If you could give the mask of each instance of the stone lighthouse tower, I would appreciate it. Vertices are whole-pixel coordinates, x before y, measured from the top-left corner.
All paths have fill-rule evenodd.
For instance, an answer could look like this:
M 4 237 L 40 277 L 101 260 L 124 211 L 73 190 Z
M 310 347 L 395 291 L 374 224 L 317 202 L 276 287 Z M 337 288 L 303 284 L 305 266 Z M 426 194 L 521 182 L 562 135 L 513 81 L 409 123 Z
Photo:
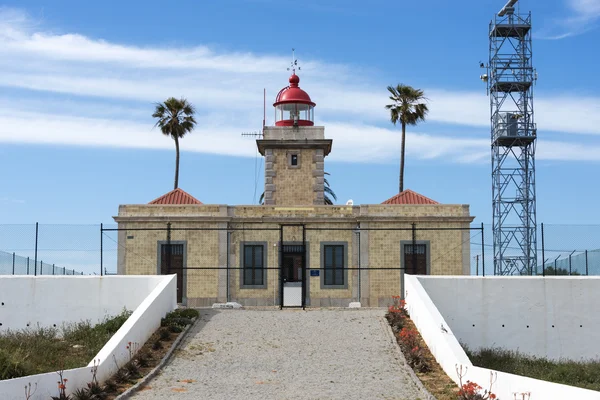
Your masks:
M 263 138 L 257 141 L 258 150 L 265 158 L 265 181 L 264 204 L 283 206 L 324 205 L 324 159 L 331 151 L 332 140 L 324 138 L 324 126 L 314 126 L 314 109 L 316 105 L 307 93 L 299 87 L 300 78 L 292 68 L 292 74 L 289 79 L 289 85 L 280 90 L 273 105 L 275 109 L 275 126 L 264 127 Z

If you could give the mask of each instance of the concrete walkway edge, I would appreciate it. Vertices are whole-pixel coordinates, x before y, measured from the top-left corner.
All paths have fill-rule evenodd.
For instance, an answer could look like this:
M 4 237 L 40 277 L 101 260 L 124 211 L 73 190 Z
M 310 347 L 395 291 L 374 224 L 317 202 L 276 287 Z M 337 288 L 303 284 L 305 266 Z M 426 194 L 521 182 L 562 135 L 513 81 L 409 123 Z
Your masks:
M 130 398 L 134 394 L 140 390 L 152 379 L 153 379 L 168 362 L 172 356 L 174 352 L 183 340 L 189 331 L 199 320 L 199 318 L 195 318 L 193 323 L 189 325 L 184 329 L 173 343 L 168 351 L 162 359 L 157 366 L 155 366 L 152 370 L 133 386 L 128 389 L 124 392 L 115 398 L 115 400 L 125 400 Z
M 424 386 L 412 368 L 409 366 L 392 330 L 391 327 L 385 317 L 381 317 L 380 321 L 385 332 L 395 348 L 398 355 L 399 360 L 401 360 L 401 364 L 399 361 L 399 367 L 408 369 L 412 379 L 425 397 L 425 400 L 437 400 Z

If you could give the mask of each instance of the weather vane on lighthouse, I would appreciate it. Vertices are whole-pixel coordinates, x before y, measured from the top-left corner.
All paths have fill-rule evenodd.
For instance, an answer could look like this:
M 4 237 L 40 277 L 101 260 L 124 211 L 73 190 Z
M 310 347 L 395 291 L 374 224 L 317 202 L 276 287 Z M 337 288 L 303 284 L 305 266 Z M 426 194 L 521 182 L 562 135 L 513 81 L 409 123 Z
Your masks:
M 288 72 L 290 69 L 295 75 L 296 66 L 298 70 L 301 70 L 301 67 L 298 66 L 298 61 L 295 57 L 295 50 L 296 49 L 292 48 L 292 61 L 290 65 L 291 66 L 287 68 Z

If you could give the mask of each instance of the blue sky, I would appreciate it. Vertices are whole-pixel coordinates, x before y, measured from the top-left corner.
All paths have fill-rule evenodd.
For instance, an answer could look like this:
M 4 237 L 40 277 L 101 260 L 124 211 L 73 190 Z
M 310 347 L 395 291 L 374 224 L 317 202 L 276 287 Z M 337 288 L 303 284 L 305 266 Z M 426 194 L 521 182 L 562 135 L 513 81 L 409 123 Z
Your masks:
M 180 187 L 205 203 L 252 204 L 262 192 L 262 163 L 253 140 L 239 134 L 261 129 L 263 87 L 267 90 L 267 124 L 273 124 L 271 105 L 278 90 L 286 85 L 292 46 L 302 66 L 300 84 L 316 102 L 316 121 L 335 142 L 325 165 L 340 203 L 352 198 L 356 204 L 378 203 L 397 193 L 400 135 L 386 114 L 386 86 L 400 82 L 424 89 L 430 100 L 430 120 L 408 131 L 405 186 L 443 203 L 469 203 L 477 222 L 491 222 L 491 179 L 488 99 L 480 79 L 479 61 L 487 59 L 489 21 L 505 1 L 464 1 L 458 6 L 446 1 L 306 1 L 264 0 L 178 1 L 172 8 L 155 1 L 5 1 L 0 9 L 0 169 L 3 178 L 0 193 L 0 223 L 111 223 L 120 203 L 145 203 L 172 189 L 175 153 L 173 141 L 153 128 L 153 103 L 174 96 L 185 96 L 198 107 L 198 128 L 182 141 Z M 538 131 L 537 174 L 538 222 L 569 224 L 600 224 L 597 206 L 600 189 L 594 184 L 600 161 L 600 82 L 597 75 L 600 14 L 600 0 L 521 0 L 520 7 L 533 13 L 534 33 L 534 64 L 540 75 L 535 91 L 535 108 Z

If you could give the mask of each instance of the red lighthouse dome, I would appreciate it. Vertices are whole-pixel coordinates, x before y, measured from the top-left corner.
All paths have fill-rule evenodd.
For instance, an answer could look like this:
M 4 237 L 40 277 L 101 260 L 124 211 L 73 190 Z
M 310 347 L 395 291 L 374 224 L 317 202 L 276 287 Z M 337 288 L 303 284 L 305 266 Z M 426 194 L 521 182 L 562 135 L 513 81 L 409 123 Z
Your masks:
M 317 105 L 311 100 L 309 95 L 304 90 L 300 89 L 299 84 L 300 78 L 296 75 L 294 71 L 289 80 L 290 85 L 280 90 L 273 105 L 275 108 L 275 126 L 314 126 L 314 107 Z

